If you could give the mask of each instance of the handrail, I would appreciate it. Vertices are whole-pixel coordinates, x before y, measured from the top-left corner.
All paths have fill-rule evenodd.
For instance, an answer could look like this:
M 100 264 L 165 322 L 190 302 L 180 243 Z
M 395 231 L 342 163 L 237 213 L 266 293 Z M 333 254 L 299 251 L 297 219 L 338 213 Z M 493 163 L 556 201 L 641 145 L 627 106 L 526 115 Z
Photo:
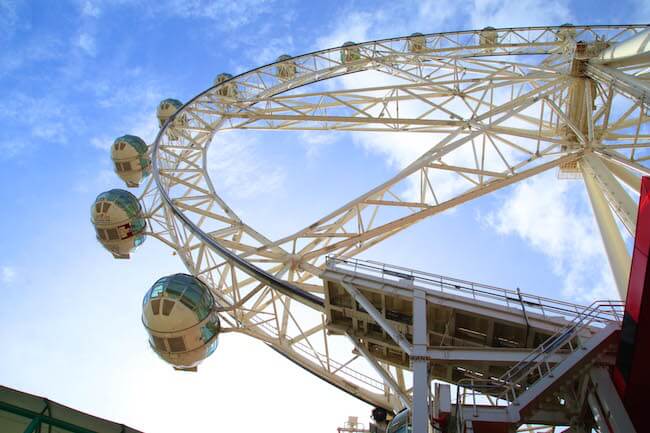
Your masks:
M 597 318 L 601 321 L 603 312 L 614 317 L 608 324 L 621 324 L 625 304 L 621 301 L 609 301 L 597 300 L 590 305 L 569 324 L 546 340 L 522 360 L 513 366 L 498 378 L 483 379 L 467 378 L 457 382 L 457 423 L 458 431 L 463 432 L 462 427 L 464 423 L 462 407 L 465 402 L 468 392 L 471 392 L 472 404 L 474 416 L 478 416 L 478 406 L 476 402 L 476 397 L 491 395 L 496 397 L 496 401 L 488 399 L 492 406 L 499 406 L 499 401 L 509 402 L 514 400 L 531 385 L 524 382 L 537 369 L 538 377 L 535 382 L 547 376 L 553 369 L 548 361 L 549 357 L 568 345 L 568 349 L 572 352 L 582 347 L 580 336 L 585 328 L 589 327 Z M 579 343 L 574 347 L 570 342 L 577 337 Z
M 560 317 L 570 322 L 581 316 L 589 307 L 564 301 L 544 297 L 514 290 L 459 279 L 442 275 L 424 272 L 393 265 L 368 260 L 341 258 L 331 255 L 326 257 L 327 268 L 351 271 L 378 277 L 387 281 L 398 281 L 402 279 L 410 280 L 425 289 L 469 297 L 475 300 L 484 300 L 498 303 L 507 307 L 516 309 L 540 315 L 545 318 L 556 318 Z M 599 311 L 599 315 L 593 323 L 597 325 L 603 326 L 613 320 L 622 320 L 614 311 Z
M 624 303 L 620 301 L 610 301 L 596 300 L 589 307 L 570 324 L 550 337 L 522 360 L 516 364 L 499 378 L 506 383 L 509 383 L 515 398 L 516 396 L 515 388 L 523 389 L 523 386 L 517 386 L 537 368 L 540 374 L 540 378 L 549 373 L 551 368 L 546 360 L 552 355 L 568 344 L 571 352 L 582 345 L 578 337 L 578 345 L 575 349 L 571 344 L 571 340 L 580 336 L 582 331 L 589 326 L 598 316 L 601 310 L 612 311 L 616 317 L 620 317 L 620 320 L 611 320 L 610 323 L 622 323 L 622 311 L 624 308 Z M 544 366 L 546 371 L 542 374 L 542 366 Z

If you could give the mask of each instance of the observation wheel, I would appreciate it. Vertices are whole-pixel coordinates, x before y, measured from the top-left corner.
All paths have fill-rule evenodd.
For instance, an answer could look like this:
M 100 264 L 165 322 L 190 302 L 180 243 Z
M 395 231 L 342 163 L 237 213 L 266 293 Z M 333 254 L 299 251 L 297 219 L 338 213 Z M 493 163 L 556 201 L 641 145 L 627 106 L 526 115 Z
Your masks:
M 348 287 L 356 280 L 342 271 L 363 269 L 403 283 L 432 280 L 461 291 L 470 284 L 352 260 L 357 255 L 421 220 L 552 169 L 560 180 L 579 179 L 587 189 L 620 296 L 625 299 L 630 261 L 620 228 L 634 237 L 641 175 L 650 175 L 650 134 L 647 115 L 650 86 L 649 25 L 564 26 L 531 27 L 424 34 L 359 43 L 346 42 L 342 46 L 293 57 L 283 55 L 274 63 L 237 75 L 219 74 L 212 86 L 184 104 L 170 98 L 159 105 L 160 132 L 150 147 L 137 137 L 127 135 L 116 140 L 111 152 L 117 173 L 131 188 L 143 184 L 139 198 L 121 189 L 102 193 L 93 205 L 92 216 L 99 240 L 116 258 L 126 258 L 149 235 L 175 250 L 190 274 L 162 278 L 146 295 L 143 320 L 152 337 L 150 344 L 159 355 L 179 369 L 192 369 L 215 349 L 217 334 L 224 330 L 244 333 L 261 341 L 320 378 L 378 408 L 395 412 L 414 403 L 413 363 L 416 357 L 384 330 L 373 328 L 373 308 L 406 335 L 415 338 L 399 314 L 415 314 L 391 298 L 378 297 L 365 306 Z M 220 179 L 208 176 L 207 153 L 214 135 L 233 129 L 264 131 L 400 132 L 405 138 L 426 136 L 431 146 L 393 177 L 290 236 L 272 240 L 244 222 L 219 195 Z M 453 314 L 433 311 L 427 337 L 429 346 L 533 350 L 541 341 L 559 331 L 582 311 L 580 306 L 535 297 L 542 309 L 535 337 L 518 337 L 508 329 L 499 337 L 477 329 L 477 322 L 451 325 Z M 513 357 L 480 364 L 475 358 L 430 365 L 428 376 L 456 384 L 469 377 L 506 372 L 520 358 Z M 481 293 L 493 293 L 492 302 L 506 302 L 511 293 L 484 286 Z

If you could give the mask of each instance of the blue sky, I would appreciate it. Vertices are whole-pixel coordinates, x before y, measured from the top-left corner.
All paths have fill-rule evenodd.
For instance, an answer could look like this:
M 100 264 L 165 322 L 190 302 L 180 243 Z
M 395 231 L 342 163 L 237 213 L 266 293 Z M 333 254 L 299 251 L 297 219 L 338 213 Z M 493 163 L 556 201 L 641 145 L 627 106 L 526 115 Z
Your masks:
M 0 223 L 5 227 L 0 255 L 0 383 L 42 395 L 83 410 L 152 432 L 243 430 L 302 431 L 306 424 L 314 431 L 331 432 L 349 415 L 366 416 L 370 408 L 318 381 L 254 341 L 239 336 L 225 335 L 218 350 L 197 375 L 176 374 L 149 351 L 139 312 L 142 294 L 158 277 L 183 270 L 180 261 L 161 245 L 149 239 L 130 261 L 115 261 L 96 243 L 89 219 L 89 207 L 97 193 L 122 184 L 112 171 L 108 148 L 114 138 L 129 132 L 150 142 L 156 135 L 155 107 L 159 101 L 170 96 L 184 101 L 210 86 L 216 73 L 238 73 L 272 61 L 282 53 L 298 54 L 343 43 L 398 35 L 495 26 L 620 23 L 647 22 L 650 17 L 650 1 L 570 2 L 560 0 L 476 1 L 367 1 L 341 2 L 178 0 L 149 2 L 134 0 L 94 1 L 0 1 L 0 182 Z M 579 183 L 555 181 L 553 172 L 419 224 L 367 252 L 364 257 L 542 294 L 587 302 L 595 296 L 614 295 L 597 232 Z M 404 156 L 378 138 L 237 134 L 222 139 L 211 153 L 211 175 L 224 197 L 250 225 L 273 238 L 294 232 L 397 172 Z M 292 415 L 295 425 L 283 418 Z

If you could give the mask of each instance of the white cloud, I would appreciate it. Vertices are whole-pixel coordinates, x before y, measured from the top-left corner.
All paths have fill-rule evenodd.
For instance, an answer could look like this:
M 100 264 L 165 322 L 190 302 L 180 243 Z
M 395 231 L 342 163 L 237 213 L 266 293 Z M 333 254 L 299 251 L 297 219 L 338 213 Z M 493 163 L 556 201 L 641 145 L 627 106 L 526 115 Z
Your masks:
M 84 123 L 69 106 L 60 102 L 60 99 L 53 95 L 33 96 L 20 92 L 9 94 L 13 104 L 6 106 L 0 106 L 0 120 L 10 121 L 12 124 L 27 128 L 28 134 L 23 134 L 18 137 L 9 137 L 6 142 L 11 141 L 17 143 L 9 146 L 15 151 L 14 155 L 28 144 L 32 144 L 44 140 L 57 143 L 64 143 L 68 140 L 69 131 L 73 131 Z M 30 135 L 34 140 L 30 140 L 25 137 Z
M 453 18 L 464 10 L 465 3 L 451 1 L 406 1 L 387 4 L 362 10 L 354 10 L 350 8 L 343 8 L 337 18 L 333 20 L 335 24 L 328 33 L 316 41 L 316 48 L 322 49 L 339 46 L 347 41 L 361 42 L 369 40 L 410 34 L 414 32 L 428 33 L 448 30 L 450 25 L 454 22 Z
M 295 55 L 294 50 L 294 38 L 290 35 L 281 37 L 269 38 L 257 44 L 253 44 L 253 47 L 246 50 L 246 56 L 253 60 L 256 65 L 261 65 L 275 62 L 280 55 L 284 54 Z
M 17 12 L 18 6 L 23 2 L 19 1 L 5 0 L 0 0 L 0 37 L 10 37 L 15 31 L 19 21 Z
M 272 163 L 266 160 L 253 150 L 257 142 L 252 134 L 241 133 L 232 131 L 225 131 L 216 134 L 210 146 L 208 157 L 208 165 L 211 177 L 216 189 L 219 193 L 224 192 L 229 195 L 241 199 L 251 198 L 263 194 L 276 192 L 281 189 L 285 180 L 285 175 L 283 171 Z
M 160 101 L 164 99 L 160 83 L 153 80 L 134 80 L 128 85 L 122 85 L 116 88 L 109 81 L 97 80 L 92 80 L 83 84 L 96 96 L 98 105 L 103 108 L 112 108 L 119 107 L 119 111 L 122 115 L 122 121 L 117 122 L 121 129 L 112 135 L 105 133 L 91 137 L 90 144 L 96 148 L 108 150 L 116 138 L 125 134 L 136 135 L 149 144 L 154 140 L 158 132 L 158 123 L 155 112 L 155 108 Z
M 508 197 L 499 200 L 499 208 L 481 219 L 503 235 L 516 235 L 550 260 L 554 273 L 564 281 L 563 295 L 586 302 L 599 298 L 614 299 L 618 296 L 601 240 L 592 214 L 585 204 L 586 196 L 579 188 L 582 184 L 557 180 L 554 172 L 549 172 L 518 184 L 509 193 Z
M 91 34 L 84 32 L 78 36 L 76 43 L 77 47 L 81 49 L 88 55 L 93 57 L 96 55 L 97 49 L 95 39 Z
M 17 274 L 15 268 L 8 266 L 5 265 L 0 268 L 0 279 L 3 283 L 8 284 L 12 283 L 15 279 Z
M 7 140 L 0 141 L 0 160 L 7 160 L 12 158 L 20 154 L 24 149 L 28 147 L 26 142 L 23 140 L 15 137 Z
M 339 137 L 337 133 L 314 131 L 303 131 L 300 135 L 300 141 L 304 148 L 307 158 L 311 160 L 317 159 L 322 153 L 324 149 L 336 142 Z
M 5 49 L 0 52 L 0 77 L 7 75 L 22 68 L 27 67 L 34 63 L 38 63 L 52 60 L 60 58 L 64 55 L 63 45 L 59 39 L 50 35 L 45 36 L 39 35 L 33 39 L 28 41 L 19 47 Z M 0 21 L 0 28 L 2 24 Z
M 159 11 L 166 14 L 178 16 L 184 18 L 204 18 L 213 20 L 219 24 L 219 29 L 231 31 L 237 28 L 250 23 L 256 19 L 259 15 L 273 11 L 272 5 L 273 1 L 269 0 L 241 0 L 237 1 L 221 0 L 169 0 L 159 3 Z
M 578 194 L 565 183 L 559 182 L 549 174 L 518 185 L 503 202 L 500 210 L 490 214 L 487 219 L 492 227 L 505 235 L 516 235 L 550 259 L 555 273 L 564 280 L 564 295 L 577 296 L 585 300 L 596 297 L 615 297 L 616 293 L 605 254 L 591 214 L 571 204 L 576 197 L 584 202 L 584 197 Z M 357 42 L 419 31 L 426 33 L 447 30 L 450 23 L 456 18 L 464 23 L 454 25 L 454 29 L 479 28 L 489 25 L 496 27 L 510 27 L 524 25 L 560 24 L 572 20 L 568 2 L 563 0 L 544 1 L 540 0 L 476 0 L 467 4 L 452 2 L 424 2 L 400 4 L 400 8 L 359 11 L 344 10 L 330 33 L 317 40 L 317 48 L 335 47 L 348 40 Z M 382 155 L 390 166 L 401 169 L 418 157 L 440 138 L 433 135 L 381 133 L 364 134 L 355 133 L 352 140 L 368 151 Z M 446 173 L 431 173 L 431 180 L 438 196 L 449 197 L 467 187 L 467 182 Z M 473 158 L 468 145 L 445 158 L 446 163 L 472 166 Z M 499 172 L 506 167 L 493 150 L 487 157 L 486 168 Z M 401 193 L 407 200 L 418 196 L 419 180 L 411 177 L 406 190 Z M 351 75 L 337 80 L 337 86 L 345 88 L 358 87 L 358 79 Z M 369 82 L 364 74 L 363 82 L 366 86 L 388 84 L 389 77 L 373 77 Z M 512 149 L 501 145 L 505 158 L 512 162 Z M 419 108 L 405 104 L 400 107 L 400 114 Z M 504 92 L 499 99 L 504 102 L 510 98 Z M 449 107 L 454 111 L 465 112 L 463 107 Z M 520 126 L 513 119 L 508 126 Z M 594 276 L 593 269 L 600 269 Z
M 486 26 L 492 26 L 497 28 L 536 25 L 559 25 L 569 21 L 573 18 L 569 8 L 569 2 L 564 0 L 474 0 L 472 8 L 468 12 L 472 28 L 482 28 Z
M 81 3 L 81 13 L 83 16 L 98 17 L 101 15 L 101 9 L 99 6 L 98 2 L 88 0 Z

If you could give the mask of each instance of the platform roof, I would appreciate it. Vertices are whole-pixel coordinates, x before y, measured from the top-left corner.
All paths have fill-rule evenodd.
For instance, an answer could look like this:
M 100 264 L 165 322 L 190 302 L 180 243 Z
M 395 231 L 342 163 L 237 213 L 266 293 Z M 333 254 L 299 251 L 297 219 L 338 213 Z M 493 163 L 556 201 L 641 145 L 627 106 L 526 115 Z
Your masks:
M 140 433 L 140 431 L 124 425 L 93 416 L 52 401 L 46 398 L 12 389 L 4 386 L 0 386 L 0 431 L 4 433 L 29 433 L 34 432 L 63 433 L 87 433 L 91 432 L 102 433 Z

